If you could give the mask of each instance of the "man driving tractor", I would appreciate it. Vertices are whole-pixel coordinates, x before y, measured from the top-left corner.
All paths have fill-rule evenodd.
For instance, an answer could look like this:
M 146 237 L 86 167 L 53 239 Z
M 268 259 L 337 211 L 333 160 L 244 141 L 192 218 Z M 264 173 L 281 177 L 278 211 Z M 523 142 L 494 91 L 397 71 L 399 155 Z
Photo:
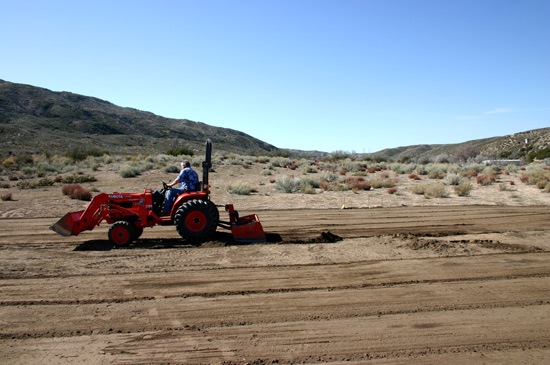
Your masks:
M 198 191 L 200 187 L 199 179 L 197 172 L 192 169 L 189 161 L 184 161 L 180 164 L 182 169 L 176 179 L 171 183 L 165 185 L 170 188 L 168 191 L 164 204 L 163 210 L 163 214 L 169 215 L 174 202 L 178 195 L 182 194 L 187 191 L 188 192 Z M 174 188 L 173 186 L 179 183 L 181 188 Z

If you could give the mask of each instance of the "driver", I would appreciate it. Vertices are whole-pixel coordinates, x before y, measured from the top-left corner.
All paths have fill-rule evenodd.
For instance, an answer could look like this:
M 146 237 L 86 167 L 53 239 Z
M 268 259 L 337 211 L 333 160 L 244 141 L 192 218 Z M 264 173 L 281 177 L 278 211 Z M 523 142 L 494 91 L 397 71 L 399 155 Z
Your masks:
M 181 164 L 181 170 L 179 174 L 175 180 L 171 183 L 165 185 L 170 188 L 168 191 L 164 204 L 163 211 L 163 215 L 168 215 L 177 196 L 185 192 L 190 192 L 197 191 L 200 185 L 197 172 L 192 169 L 189 161 L 182 161 Z M 179 183 L 181 188 L 173 188 L 174 184 L 175 185 Z

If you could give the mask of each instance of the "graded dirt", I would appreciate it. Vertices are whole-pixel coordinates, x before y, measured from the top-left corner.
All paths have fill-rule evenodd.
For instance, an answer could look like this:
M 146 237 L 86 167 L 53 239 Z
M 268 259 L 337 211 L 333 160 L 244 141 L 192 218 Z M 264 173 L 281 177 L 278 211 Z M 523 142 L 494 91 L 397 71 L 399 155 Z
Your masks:
M 60 195 L 60 187 L 14 193 L 14 201 L 1 203 L 0 238 L 0 363 L 13 364 L 252 364 L 328 363 L 332 364 L 449 363 L 541 364 L 550 362 L 550 207 L 548 195 L 518 181 L 513 191 L 499 191 L 495 186 L 476 189 L 470 198 L 420 199 L 404 190 L 393 196 L 384 191 L 301 194 L 274 193 L 267 182 L 258 183 L 258 193 L 248 196 L 234 196 L 224 193 L 221 178 L 246 179 L 233 166 L 214 174 L 213 201 L 220 204 L 233 203 L 244 214 L 257 212 L 268 235 L 268 242 L 261 244 L 235 244 L 228 232 L 220 230 L 212 240 L 194 248 L 185 244 L 172 226 L 146 228 L 142 238 L 126 249 L 113 249 L 106 240 L 107 224 L 75 237 L 60 237 L 47 228 L 62 215 L 85 204 Z M 102 191 L 139 191 L 169 176 L 151 174 L 138 180 L 100 179 L 94 186 Z M 137 187 L 120 188 L 126 183 Z M 257 171 L 250 179 L 259 179 Z

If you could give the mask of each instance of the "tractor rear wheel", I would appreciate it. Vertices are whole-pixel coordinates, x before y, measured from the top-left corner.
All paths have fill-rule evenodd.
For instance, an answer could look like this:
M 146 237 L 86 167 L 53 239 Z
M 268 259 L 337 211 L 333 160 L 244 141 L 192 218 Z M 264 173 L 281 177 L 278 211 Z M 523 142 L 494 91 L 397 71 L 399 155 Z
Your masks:
M 121 247 L 126 246 L 131 243 L 134 239 L 135 235 L 133 227 L 129 222 L 125 221 L 118 221 L 113 224 L 109 229 L 108 234 L 109 241 L 116 247 Z
M 179 234 L 186 242 L 195 245 L 197 245 L 206 240 L 215 232 L 219 221 L 219 212 L 215 204 L 208 200 L 191 200 L 181 205 L 175 214 L 174 223 Z
M 133 240 L 136 240 L 141 237 L 141 236 L 143 232 L 143 227 L 138 227 L 134 225 L 133 228 L 134 235 Z

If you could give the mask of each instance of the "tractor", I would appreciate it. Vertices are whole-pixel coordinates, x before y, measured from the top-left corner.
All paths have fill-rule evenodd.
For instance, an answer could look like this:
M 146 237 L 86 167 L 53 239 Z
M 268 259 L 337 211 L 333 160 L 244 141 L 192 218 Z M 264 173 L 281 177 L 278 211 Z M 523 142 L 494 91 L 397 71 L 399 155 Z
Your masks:
M 49 228 L 62 236 L 77 235 L 86 230 L 92 230 L 104 221 L 111 225 L 108 231 L 108 238 L 114 247 L 128 246 L 142 235 L 144 228 L 159 225 L 173 225 L 186 244 L 199 245 L 212 237 L 218 227 L 231 230 L 234 240 L 238 242 L 250 243 L 266 241 L 266 236 L 258 216 L 254 214 L 241 217 L 231 203 L 224 206 L 229 215 L 229 221 L 220 221 L 219 209 L 210 199 L 209 172 L 212 166 L 211 160 L 212 144 L 208 139 L 206 145 L 205 161 L 202 162 L 202 179 L 199 191 L 191 192 L 185 192 L 177 197 L 169 215 L 162 214 L 162 209 L 168 187 L 166 183 L 162 182 L 162 188 L 154 191 L 146 187 L 142 193 L 101 193 L 94 197 L 85 210 L 68 213 Z

